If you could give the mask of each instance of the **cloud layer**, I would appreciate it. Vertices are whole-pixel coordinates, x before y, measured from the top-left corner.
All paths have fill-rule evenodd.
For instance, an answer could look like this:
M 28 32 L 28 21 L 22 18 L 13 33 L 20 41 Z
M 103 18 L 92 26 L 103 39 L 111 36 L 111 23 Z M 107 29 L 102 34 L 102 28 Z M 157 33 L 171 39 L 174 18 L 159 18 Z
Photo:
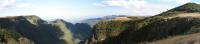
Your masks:
M 97 17 L 109 15 L 133 15 L 140 16 L 155 15 L 167 10 L 183 4 L 189 2 L 194 2 L 194 0 L 99 0 L 101 1 L 97 0 L 88 1 L 84 0 L 0 0 L 0 17 L 7 16 L 27 15 L 37 15 L 41 17 L 42 18 L 47 19 L 51 19 L 58 18 L 67 19 L 71 21 L 77 20 L 76 21 L 88 18 L 92 18 Z M 95 3 L 95 6 L 91 4 Z

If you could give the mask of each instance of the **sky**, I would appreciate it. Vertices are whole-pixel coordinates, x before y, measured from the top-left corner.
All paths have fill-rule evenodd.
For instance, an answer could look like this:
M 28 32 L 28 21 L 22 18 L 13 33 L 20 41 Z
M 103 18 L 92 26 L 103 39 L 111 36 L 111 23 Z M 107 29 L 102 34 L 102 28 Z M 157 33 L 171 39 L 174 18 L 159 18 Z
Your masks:
M 190 2 L 200 3 L 200 1 L 198 0 L 0 0 L 0 17 L 11 16 L 29 15 L 35 15 L 40 17 L 43 19 L 48 20 L 63 19 L 69 22 L 77 22 L 86 19 L 100 17 L 110 15 L 122 15 L 139 16 L 150 16 L 155 15 L 173 8 L 184 4 Z

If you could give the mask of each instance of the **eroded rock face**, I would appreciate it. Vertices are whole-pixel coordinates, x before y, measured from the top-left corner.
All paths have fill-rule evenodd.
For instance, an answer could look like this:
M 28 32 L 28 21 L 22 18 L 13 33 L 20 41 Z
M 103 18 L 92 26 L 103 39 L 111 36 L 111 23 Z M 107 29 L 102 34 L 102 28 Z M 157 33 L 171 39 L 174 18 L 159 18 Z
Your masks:
M 62 33 L 58 34 L 59 35 L 59 39 L 64 40 L 66 42 L 68 43 L 66 44 L 74 44 L 74 42 L 73 38 L 72 33 L 69 29 L 69 27 L 68 29 L 65 23 L 65 21 L 61 20 L 56 20 L 51 23 L 51 24 L 61 30 L 58 30 Z
M 92 35 L 92 29 L 89 24 L 85 23 L 78 23 L 74 24 L 67 22 L 66 22 L 62 20 L 65 25 L 69 30 L 70 32 L 71 30 L 71 34 L 73 38 L 74 44 L 84 44 L 87 39 Z

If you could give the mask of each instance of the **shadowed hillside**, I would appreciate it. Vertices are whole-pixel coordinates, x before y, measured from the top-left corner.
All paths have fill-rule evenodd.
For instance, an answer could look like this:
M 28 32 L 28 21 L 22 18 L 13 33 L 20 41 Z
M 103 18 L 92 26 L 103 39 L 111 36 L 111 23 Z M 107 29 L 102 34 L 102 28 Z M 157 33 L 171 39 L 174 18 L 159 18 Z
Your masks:
M 60 22 L 56 22 L 54 23 L 53 21 L 53 24 L 49 24 L 45 21 L 36 16 L 16 16 L 14 17 L 10 17 L 0 18 L 0 25 L 2 28 L 6 28 L 14 30 L 19 33 L 23 36 L 29 38 L 27 39 L 34 40 L 32 41 L 36 44 L 61 44 L 70 43 L 65 41 L 72 41 L 71 39 L 73 38 L 68 38 L 66 39 L 61 37 L 65 37 L 66 33 L 68 35 L 66 36 L 71 36 L 69 30 L 68 32 L 67 28 L 63 27 L 60 26 L 64 26 L 58 23 Z
M 76 44 L 79 43 L 80 44 L 84 44 L 87 39 L 92 35 L 92 29 L 89 24 L 85 23 L 78 23 L 74 24 L 67 22 L 65 22 L 67 28 L 68 27 L 69 28 L 73 35 L 74 41 Z
M 27 38 L 23 36 L 19 33 L 13 30 L 9 29 L 5 29 L 1 28 L 0 31 L 0 44 L 34 44 L 34 42 L 29 39 L 27 39 Z
M 136 21 L 140 19 L 143 19 L 145 17 L 135 17 L 131 16 L 133 17 L 118 17 L 114 18 L 111 20 L 107 20 L 101 21 L 98 23 L 93 27 L 93 32 L 94 32 L 92 36 L 87 42 L 87 44 L 104 44 L 102 43 L 105 39 L 106 41 L 106 38 L 112 37 L 116 37 L 119 36 L 120 33 L 127 32 L 125 31 L 127 27 L 128 29 L 129 24 L 127 24 L 127 22 L 132 21 Z

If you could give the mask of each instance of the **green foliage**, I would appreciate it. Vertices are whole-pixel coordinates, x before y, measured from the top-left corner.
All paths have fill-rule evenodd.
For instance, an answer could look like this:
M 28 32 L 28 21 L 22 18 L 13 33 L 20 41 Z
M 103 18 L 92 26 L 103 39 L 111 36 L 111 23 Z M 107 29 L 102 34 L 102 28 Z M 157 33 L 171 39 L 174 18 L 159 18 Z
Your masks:
M 12 31 L 13 30 L 15 31 L 13 32 L 19 33 L 21 33 L 19 34 L 23 36 L 22 39 L 20 35 L 20 40 L 17 37 L 19 36 L 16 34 L 12 34 L 14 35 L 12 36 L 7 36 L 13 38 L 17 38 L 17 40 L 21 41 L 21 40 L 25 42 L 26 42 L 27 39 L 25 38 L 24 37 L 27 37 L 28 39 L 29 41 L 29 39 L 34 41 L 34 43 L 39 44 L 65 44 L 69 41 L 65 41 L 65 40 L 70 38 L 66 38 L 66 35 L 69 36 L 67 35 L 71 36 L 70 34 L 66 34 L 71 32 L 68 32 L 68 29 L 65 29 L 66 27 L 62 25 L 66 25 L 63 23 L 59 23 L 61 22 L 56 23 L 55 21 L 55 26 L 53 22 L 50 24 L 51 23 L 47 24 L 46 21 L 44 21 L 38 17 L 36 16 L 15 16 L 17 17 L 4 18 L 0 18 L 0 27 L 5 28 Z M 11 32 L 7 33 L 4 34 L 6 35 L 13 35 L 9 33 L 11 33 Z M 4 36 L 3 34 L 2 36 Z M 71 37 L 70 39 L 72 39 Z M 70 40 L 69 42 L 71 42 Z M 12 42 L 11 44 L 13 44 Z
M 103 21 L 99 23 L 95 26 L 97 29 L 103 29 L 116 30 L 121 30 L 125 29 L 125 24 L 124 26 L 123 22 L 117 21 Z
M 195 33 L 199 33 L 200 31 L 199 24 L 200 26 L 200 19 L 196 18 L 186 17 L 185 18 L 177 17 L 178 18 L 168 19 L 167 20 L 165 19 L 159 18 L 159 20 L 149 21 L 150 22 L 152 23 L 147 23 L 147 24 L 142 26 L 142 27 L 137 30 L 128 31 L 130 32 L 128 33 L 123 34 L 119 35 L 123 37 L 117 37 L 120 38 L 120 40 L 124 40 L 119 43 L 134 43 L 145 42 L 145 41 L 149 42 L 157 40 L 164 39 L 168 37 L 180 35 L 183 35 Z M 148 22 L 148 21 L 144 21 L 147 22 Z M 134 29 L 136 28 L 131 28 Z
M 110 20 L 112 21 L 104 21 L 100 22 L 94 26 L 95 28 L 95 32 L 100 32 L 95 34 L 98 34 L 96 35 L 101 34 L 98 36 L 105 36 L 103 37 L 112 36 L 116 36 L 120 33 L 122 32 L 119 32 L 125 30 L 126 26 L 127 25 L 123 23 L 125 22 L 119 21 L 114 21 Z
M 105 39 L 107 40 L 103 41 L 103 44 L 128 44 L 133 43 L 131 44 L 137 43 L 135 44 L 142 42 L 150 42 L 163 39 L 170 37 L 181 35 L 184 35 L 196 33 L 200 33 L 200 18 L 190 17 L 173 17 L 175 15 L 178 13 L 185 13 L 200 12 L 200 5 L 193 3 L 188 3 L 184 5 L 173 9 L 166 12 L 159 14 L 161 15 L 154 16 L 147 18 L 139 20 L 134 21 L 130 21 L 124 22 L 121 24 L 119 22 L 120 26 L 114 26 L 118 24 L 118 23 L 116 24 L 115 22 L 109 23 L 108 22 L 104 23 L 102 23 L 98 24 L 96 28 L 94 29 L 100 29 L 98 30 L 105 29 L 121 29 L 120 27 L 123 27 L 121 28 L 126 30 L 123 30 L 125 31 L 119 34 L 120 35 L 113 37 L 109 37 Z M 130 17 L 133 18 L 135 17 Z M 105 24 L 107 23 L 108 23 L 109 24 Z M 173 18 L 171 18 L 172 16 Z M 100 43 L 102 43 L 101 41 Z
M 20 34 L 14 31 L 8 31 L 8 29 L 0 29 L 0 37 L 3 38 L 15 38 L 16 40 L 21 37 L 22 37 Z
M 13 31 L 10 29 L 0 28 L 0 44 L 35 44 L 33 42 L 26 38 L 22 36 L 22 35 L 15 31 Z

